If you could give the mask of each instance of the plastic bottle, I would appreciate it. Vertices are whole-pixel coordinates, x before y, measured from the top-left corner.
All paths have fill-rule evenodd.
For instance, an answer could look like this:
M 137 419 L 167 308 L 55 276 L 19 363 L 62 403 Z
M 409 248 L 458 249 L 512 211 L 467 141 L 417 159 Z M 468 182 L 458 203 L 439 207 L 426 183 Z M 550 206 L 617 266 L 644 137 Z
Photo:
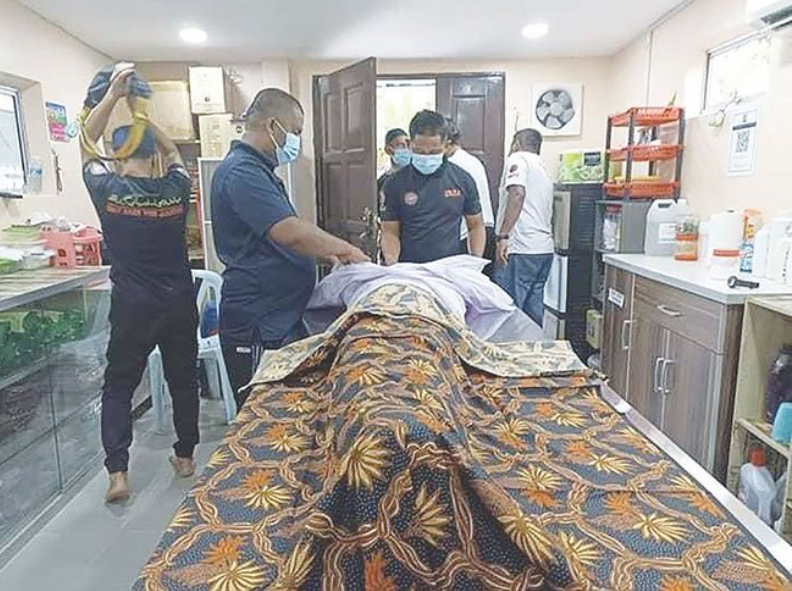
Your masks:
M 777 410 L 781 403 L 786 402 L 792 402 L 792 344 L 785 344 L 779 352 L 770 368 L 767 384 L 765 401 L 766 419 L 768 423 L 773 424 Z
M 29 194 L 39 194 L 42 192 L 43 184 L 43 166 L 41 160 L 37 158 L 31 158 L 28 168 L 27 182 L 25 186 L 25 192 Z
M 753 268 L 753 262 L 755 254 L 755 244 L 757 231 L 762 225 L 762 213 L 758 210 L 746 209 L 743 215 L 743 239 L 740 248 L 740 271 L 744 273 L 751 273 Z
M 763 226 L 756 234 L 754 242 L 754 250 L 753 257 L 752 274 L 758 278 L 766 276 L 771 231 L 768 226 Z
M 773 525 L 771 512 L 772 504 L 776 494 L 776 483 L 766 466 L 765 453 L 763 449 L 753 449 L 749 454 L 750 461 L 740 468 L 738 491 L 739 499 L 761 519 L 769 525 Z

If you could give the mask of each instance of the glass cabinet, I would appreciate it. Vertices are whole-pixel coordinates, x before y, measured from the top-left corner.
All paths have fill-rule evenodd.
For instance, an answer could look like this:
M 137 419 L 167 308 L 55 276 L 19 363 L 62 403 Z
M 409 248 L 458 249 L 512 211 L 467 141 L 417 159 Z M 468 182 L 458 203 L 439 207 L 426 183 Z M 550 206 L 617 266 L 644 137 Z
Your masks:
M 28 271 L 0 277 L 0 550 L 55 497 L 83 474 L 101 454 L 100 428 L 101 390 L 109 330 L 110 287 L 107 268 L 87 268 Z

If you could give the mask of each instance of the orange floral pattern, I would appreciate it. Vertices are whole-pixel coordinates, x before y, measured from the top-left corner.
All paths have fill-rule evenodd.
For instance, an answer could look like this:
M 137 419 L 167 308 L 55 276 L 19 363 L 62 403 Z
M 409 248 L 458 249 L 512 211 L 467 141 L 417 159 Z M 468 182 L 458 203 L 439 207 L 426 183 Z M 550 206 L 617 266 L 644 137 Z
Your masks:
M 788 588 L 788 576 L 713 498 L 603 401 L 595 379 L 555 344 L 496 346 L 478 343 L 426 296 L 385 291 L 375 305 L 369 301 L 320 340 L 307 340 L 266 358 L 259 371 L 260 381 L 201 478 L 185 500 L 135 586 L 136 591 L 236 591 L 322 589 L 363 589 L 370 591 L 441 589 L 582 589 L 686 591 L 696 589 L 778 590 Z

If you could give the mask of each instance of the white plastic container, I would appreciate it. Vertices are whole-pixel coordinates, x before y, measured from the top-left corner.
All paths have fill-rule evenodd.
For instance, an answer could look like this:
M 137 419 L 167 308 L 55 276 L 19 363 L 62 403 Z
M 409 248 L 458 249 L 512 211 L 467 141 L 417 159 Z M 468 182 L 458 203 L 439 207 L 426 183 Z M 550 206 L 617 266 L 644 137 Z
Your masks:
M 739 250 L 743 239 L 743 217 L 742 213 L 733 210 L 729 210 L 712 215 L 710 222 L 709 249 L 711 253 L 717 250 Z
M 654 201 L 647 214 L 647 219 L 644 249 L 645 254 L 652 256 L 673 256 L 676 240 L 676 223 L 679 217 L 688 214 L 687 200 L 680 200 L 665 199 Z
M 792 258 L 792 227 L 789 228 L 787 235 L 773 243 L 772 230 L 771 233 L 771 241 L 768 259 L 767 270 L 767 277 L 773 281 L 784 282 L 788 276 L 787 267 L 789 259 Z
M 716 250 L 711 254 L 709 265 L 711 279 L 726 280 L 730 277 L 739 273 L 739 250 Z
M 786 254 L 782 243 L 792 231 L 792 217 L 783 216 L 775 218 L 770 221 L 768 225 L 770 231 L 768 253 L 766 276 L 775 281 L 781 281 L 785 267 Z
M 750 462 L 743 465 L 740 469 L 738 489 L 738 495 L 740 500 L 766 523 L 772 526 L 772 504 L 776 494 L 776 483 L 766 466 L 764 450 L 755 449 L 750 452 Z
M 753 265 L 752 274 L 754 277 L 761 278 L 766 276 L 768 258 L 769 252 L 770 230 L 768 226 L 764 226 L 756 234 L 754 245 Z

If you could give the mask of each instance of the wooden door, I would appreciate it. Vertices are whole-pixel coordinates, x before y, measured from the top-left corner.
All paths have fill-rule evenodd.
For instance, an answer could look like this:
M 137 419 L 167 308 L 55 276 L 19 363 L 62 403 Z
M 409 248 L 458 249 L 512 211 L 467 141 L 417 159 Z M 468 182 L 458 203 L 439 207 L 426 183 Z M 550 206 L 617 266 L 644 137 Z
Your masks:
M 326 230 L 358 246 L 374 258 L 377 250 L 376 209 L 376 59 L 370 58 L 328 75 L 315 77 L 313 102 L 318 224 Z
M 668 331 L 652 320 L 643 302 L 635 301 L 633 312 L 632 339 L 630 354 L 631 362 L 628 375 L 628 402 L 640 413 L 658 427 L 662 429 L 663 409 L 663 398 L 659 391 L 660 375 L 665 354 Z
M 500 185 L 504 162 L 505 128 L 505 75 L 501 73 L 492 74 L 472 74 L 438 75 L 436 89 L 436 103 L 438 112 L 454 120 L 460 129 L 464 148 L 481 159 L 487 171 L 493 208 L 497 212 Z
M 664 399 L 663 429 L 666 435 L 703 466 L 708 469 L 712 470 L 711 443 L 712 428 L 716 419 L 713 415 L 713 384 L 717 361 L 717 354 L 704 347 L 675 333 L 669 333 L 666 357 L 660 377 L 660 386 Z
M 627 271 L 608 265 L 606 269 L 606 277 L 605 300 L 603 307 L 604 314 L 602 360 L 604 372 L 608 375 L 610 387 L 617 393 L 626 399 L 628 398 L 627 378 L 629 369 L 630 346 L 632 333 L 632 308 L 634 275 Z

